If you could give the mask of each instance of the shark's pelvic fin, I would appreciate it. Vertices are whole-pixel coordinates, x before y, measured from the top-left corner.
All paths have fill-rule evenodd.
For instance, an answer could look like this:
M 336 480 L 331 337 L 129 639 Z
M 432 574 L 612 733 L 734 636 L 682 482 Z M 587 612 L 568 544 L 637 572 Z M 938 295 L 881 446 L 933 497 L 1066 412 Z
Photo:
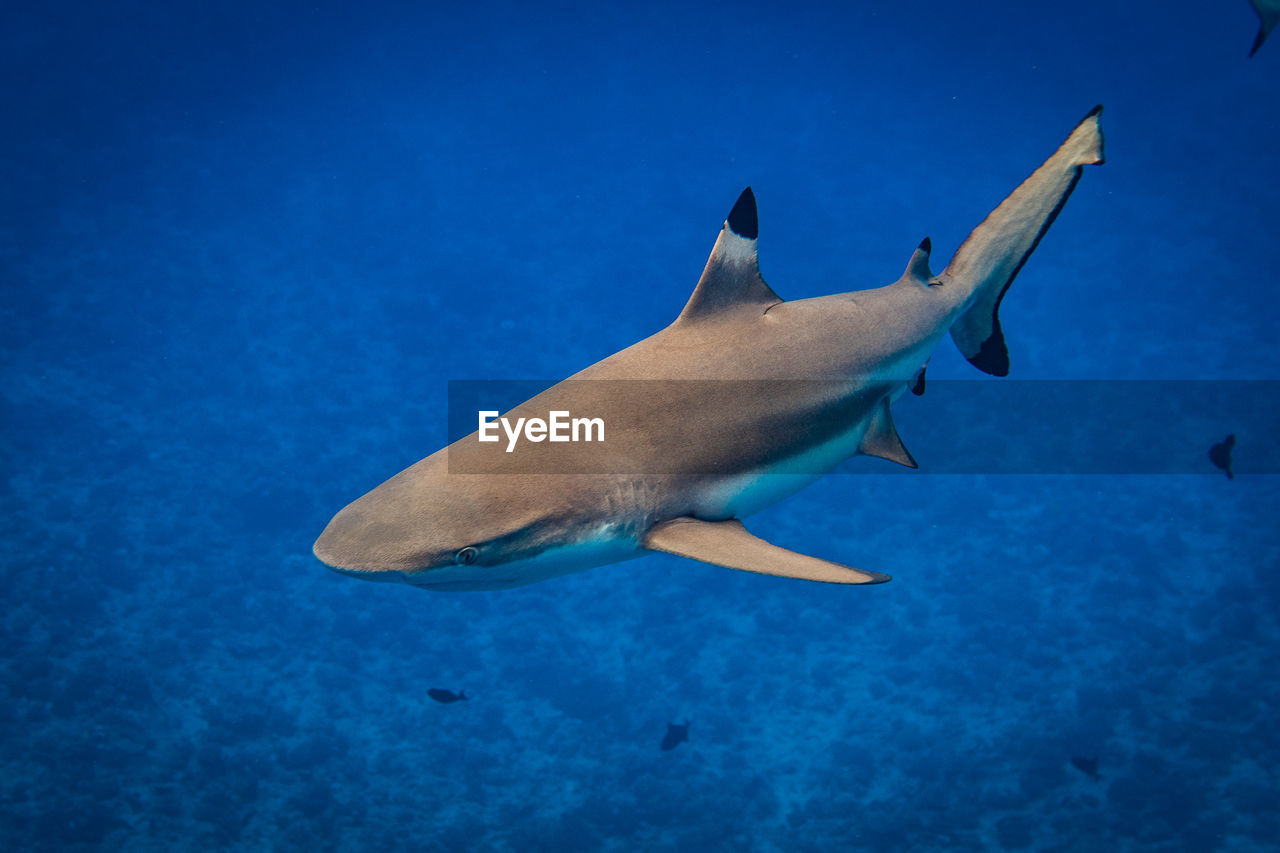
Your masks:
M 683 517 L 655 525 L 646 535 L 642 544 L 647 548 L 725 567 L 763 574 L 829 583 L 852 584 L 875 584 L 891 580 L 888 575 L 854 569 L 840 564 L 787 550 L 754 536 L 736 519 L 715 522 Z
M 754 194 L 749 186 L 743 191 L 723 225 L 698 284 L 678 319 L 685 322 L 702 320 L 744 307 L 761 311 L 782 301 L 761 277 L 757 259 L 758 218 Z
M 1009 196 L 970 234 L 939 278 L 944 286 L 959 287 L 969 294 L 969 306 L 952 327 L 950 333 L 964 356 L 979 369 L 996 376 L 1009 375 L 1009 357 L 998 316 L 999 305 L 1012 282 L 1058 215 L 1079 180 L 1084 165 L 1105 163 L 1099 117 L 1103 107 L 1097 106 L 1082 120 L 1056 152 Z
M 1260 19 L 1260 27 L 1250 52 L 1250 59 L 1255 55 L 1280 20 L 1280 3 L 1275 0 L 1251 0 L 1252 4 Z
M 906 448 L 897 432 L 890 413 L 889 400 L 882 401 L 870 421 L 866 432 L 858 449 L 858 454 L 874 456 L 892 461 L 910 468 L 919 468 L 917 463 Z

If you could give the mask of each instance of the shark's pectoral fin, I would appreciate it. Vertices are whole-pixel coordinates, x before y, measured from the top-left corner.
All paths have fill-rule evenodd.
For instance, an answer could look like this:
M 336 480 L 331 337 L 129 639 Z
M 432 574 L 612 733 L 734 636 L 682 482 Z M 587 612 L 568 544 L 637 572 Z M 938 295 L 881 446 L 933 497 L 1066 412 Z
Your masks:
M 723 225 L 697 286 L 679 317 L 680 322 L 702 321 L 741 308 L 755 308 L 762 312 L 767 308 L 782 301 L 763 279 L 759 270 L 756 246 L 758 227 L 756 203 L 751 187 L 747 187 L 740 196 Z
M 889 460 L 913 469 L 918 468 L 918 464 L 906 448 L 897 432 L 890 413 L 889 403 L 887 399 L 881 402 L 871 420 L 857 452 L 862 455 L 869 455 Z M 923 394 L 923 371 L 917 385 Z
M 852 584 L 875 584 L 891 580 L 888 575 L 858 570 L 836 563 L 784 549 L 752 535 L 737 519 L 714 522 L 685 516 L 653 526 L 642 542 L 646 548 L 730 568 L 763 574 L 829 583 Z

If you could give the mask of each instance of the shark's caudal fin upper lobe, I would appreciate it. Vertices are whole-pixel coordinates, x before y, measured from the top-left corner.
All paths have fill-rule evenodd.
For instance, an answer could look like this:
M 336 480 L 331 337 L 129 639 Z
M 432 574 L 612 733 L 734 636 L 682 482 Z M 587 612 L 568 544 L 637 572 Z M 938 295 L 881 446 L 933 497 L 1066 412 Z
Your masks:
M 1076 127 L 1057 151 L 1007 198 L 970 234 L 939 278 L 944 285 L 958 288 L 967 295 L 967 308 L 951 328 L 952 336 L 964 356 L 975 366 L 991 375 L 1004 376 L 1009 373 L 1009 357 L 998 315 L 1000 303 L 1012 282 L 1058 215 L 1079 180 L 1084 166 L 1104 163 L 1103 139 L 1099 123 L 1102 106 L 1097 106 Z

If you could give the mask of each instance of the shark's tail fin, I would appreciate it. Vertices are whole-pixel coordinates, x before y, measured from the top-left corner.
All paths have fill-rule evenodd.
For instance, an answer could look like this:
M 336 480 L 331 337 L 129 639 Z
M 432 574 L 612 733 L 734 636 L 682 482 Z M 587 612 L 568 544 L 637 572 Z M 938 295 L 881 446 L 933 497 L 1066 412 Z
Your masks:
M 1102 106 L 1097 106 L 1082 120 L 1056 152 L 1009 196 L 970 234 L 939 278 L 944 285 L 956 286 L 967 295 L 967 308 L 951 328 L 952 336 L 964 356 L 979 369 L 997 376 L 1009 375 L 1009 358 L 998 316 L 999 302 L 1060 211 L 1079 180 L 1084 165 L 1104 163 L 1103 139 L 1099 123 Z

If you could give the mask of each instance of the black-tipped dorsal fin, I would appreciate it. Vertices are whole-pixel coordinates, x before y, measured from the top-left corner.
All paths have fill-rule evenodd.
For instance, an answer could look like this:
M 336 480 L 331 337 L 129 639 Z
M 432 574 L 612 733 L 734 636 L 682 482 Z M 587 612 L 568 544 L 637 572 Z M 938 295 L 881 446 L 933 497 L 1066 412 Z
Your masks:
M 696 288 L 677 321 L 697 321 L 745 307 L 762 310 L 781 301 L 760 275 L 757 258 L 756 241 L 758 234 L 758 223 L 755 197 L 750 187 L 744 190 L 726 219 Z
M 907 450 L 897 432 L 890 413 L 888 399 L 882 401 L 872 418 L 858 450 L 858 454 L 874 456 L 892 461 L 910 468 L 918 468 L 918 464 Z
M 929 266 L 929 260 L 931 252 L 931 241 L 930 237 L 925 237 L 913 254 L 902 277 L 924 283 L 929 283 L 933 276 Z

